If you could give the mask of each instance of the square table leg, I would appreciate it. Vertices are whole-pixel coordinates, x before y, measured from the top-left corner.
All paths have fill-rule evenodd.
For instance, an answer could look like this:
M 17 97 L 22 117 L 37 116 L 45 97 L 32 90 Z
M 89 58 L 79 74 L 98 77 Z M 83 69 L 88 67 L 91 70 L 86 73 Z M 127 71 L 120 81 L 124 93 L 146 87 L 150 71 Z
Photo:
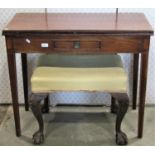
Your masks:
M 8 59 L 8 65 L 9 71 L 10 81 L 11 91 L 13 106 L 14 118 L 15 122 L 16 134 L 18 137 L 21 136 L 20 120 L 19 110 L 18 97 L 17 82 L 16 66 L 16 60 L 15 53 L 11 52 L 13 53 L 10 52 L 9 54 L 9 51 L 7 55 Z
M 28 76 L 27 61 L 27 54 L 25 53 L 21 53 L 21 57 L 22 69 L 23 83 L 24 94 L 25 106 L 25 110 L 28 111 L 29 110 L 29 106 L 28 91 Z
M 134 54 L 133 55 L 133 83 L 132 98 L 132 109 L 136 109 L 136 104 L 137 106 L 136 102 L 137 104 L 137 93 L 138 79 L 138 74 L 139 60 L 139 53 L 137 54 L 138 53 Z
M 140 82 L 140 87 L 139 106 L 138 121 L 138 138 L 142 138 L 143 134 L 144 114 L 145 104 L 146 88 L 147 78 L 147 74 L 148 58 L 148 53 L 144 53 L 144 55 L 142 52 L 141 57 L 141 64 L 140 68 L 141 66 Z

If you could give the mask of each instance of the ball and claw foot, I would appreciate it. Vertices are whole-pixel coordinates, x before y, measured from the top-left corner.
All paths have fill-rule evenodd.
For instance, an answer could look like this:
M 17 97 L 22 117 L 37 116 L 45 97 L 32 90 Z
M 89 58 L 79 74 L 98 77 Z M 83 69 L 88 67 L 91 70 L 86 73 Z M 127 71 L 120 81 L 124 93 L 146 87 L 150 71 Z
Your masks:
M 42 144 L 44 140 L 44 136 L 42 132 L 38 131 L 35 133 L 34 132 L 33 139 L 33 143 L 36 144 Z
M 121 132 L 117 132 L 119 133 L 116 133 L 116 144 L 119 145 L 127 145 L 128 143 L 128 139 L 125 133 Z

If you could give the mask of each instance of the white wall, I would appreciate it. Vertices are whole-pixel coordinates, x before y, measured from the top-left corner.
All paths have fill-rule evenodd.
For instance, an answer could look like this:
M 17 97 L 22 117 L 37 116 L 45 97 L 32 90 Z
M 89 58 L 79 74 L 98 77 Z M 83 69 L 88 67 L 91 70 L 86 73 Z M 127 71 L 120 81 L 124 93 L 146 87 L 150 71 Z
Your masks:
M 109 104 L 110 98 L 111 97 L 107 94 L 97 93 L 90 94 L 86 93 L 78 93 L 80 92 L 72 93 L 67 93 L 63 92 L 65 93 L 55 93 L 51 95 L 51 99 L 53 104 L 58 103 L 72 103 L 77 104 L 81 103 L 90 104 L 96 104 L 100 103 Z M 0 103 L 11 103 L 11 98 L 9 82 L 8 71 L 6 53 L 4 37 L 0 36 Z M 155 59 L 155 47 L 154 42 L 155 44 L 155 39 L 153 36 L 151 39 L 151 43 L 149 61 L 148 83 L 147 88 L 147 94 L 146 103 L 149 104 L 155 104 L 155 75 L 154 63 Z M 20 12 L 44 12 L 44 9 L 0 9 L 0 32 L 13 16 L 15 13 Z M 47 12 L 115 12 L 115 9 L 103 9 L 99 8 L 95 9 L 54 9 L 50 8 Z M 155 28 L 155 9 L 119 9 L 119 12 L 144 12 L 153 27 Z M 133 61 L 132 55 L 128 54 L 122 54 L 123 61 L 127 72 L 129 76 L 129 88 L 131 91 L 132 85 L 132 59 Z M 19 102 L 23 104 L 23 88 L 22 84 L 21 67 L 20 63 L 21 63 L 19 54 L 17 54 L 18 78 Z M 34 65 L 35 67 L 35 61 L 33 60 L 36 60 L 37 56 L 33 54 L 34 55 L 32 55 L 28 57 L 29 67 L 30 72 L 29 75 L 31 75 L 32 69 Z M 131 98 L 131 94 L 130 92 L 130 96 Z

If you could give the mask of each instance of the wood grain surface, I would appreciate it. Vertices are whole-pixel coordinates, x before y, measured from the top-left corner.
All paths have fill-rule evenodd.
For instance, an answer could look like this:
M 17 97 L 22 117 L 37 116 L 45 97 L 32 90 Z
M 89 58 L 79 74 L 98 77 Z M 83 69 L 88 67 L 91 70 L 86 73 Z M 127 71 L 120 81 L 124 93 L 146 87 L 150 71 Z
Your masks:
M 65 31 L 73 32 L 71 31 L 77 32 L 81 32 L 85 31 L 90 32 L 94 31 L 105 32 L 109 33 L 110 32 L 129 32 L 127 33 L 136 32 L 153 33 L 153 30 L 143 13 L 119 13 L 117 18 L 116 19 L 116 14 L 112 13 L 50 13 L 46 14 L 42 13 L 17 13 L 7 26 L 4 28 L 3 33 L 4 34 L 11 32 L 21 31 L 25 32 L 37 31 L 41 31 L 45 32 L 46 31 L 51 32 L 58 31 L 62 32 Z

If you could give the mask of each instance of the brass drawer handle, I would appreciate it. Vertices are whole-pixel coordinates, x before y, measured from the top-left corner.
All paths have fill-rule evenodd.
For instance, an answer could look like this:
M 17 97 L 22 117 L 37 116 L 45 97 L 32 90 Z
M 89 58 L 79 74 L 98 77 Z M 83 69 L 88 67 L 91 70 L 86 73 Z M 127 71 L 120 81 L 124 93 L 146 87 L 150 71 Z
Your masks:
M 79 47 L 80 49 L 80 41 L 75 41 L 74 44 L 74 48 L 78 49 Z

